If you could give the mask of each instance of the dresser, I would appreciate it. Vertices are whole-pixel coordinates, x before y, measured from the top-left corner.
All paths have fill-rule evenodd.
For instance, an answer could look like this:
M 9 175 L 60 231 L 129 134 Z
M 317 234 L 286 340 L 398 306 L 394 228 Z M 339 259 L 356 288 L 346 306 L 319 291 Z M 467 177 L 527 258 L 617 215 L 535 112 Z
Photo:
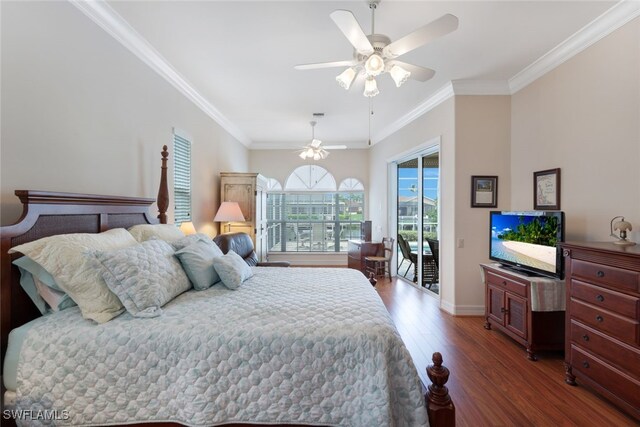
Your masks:
M 384 256 L 384 248 L 383 244 L 360 240 L 348 240 L 348 268 L 356 269 L 365 272 L 365 262 L 364 258 L 368 256 Z
M 221 232 L 243 232 L 250 235 L 254 243 L 256 254 L 260 262 L 266 261 L 268 241 L 267 236 L 266 203 L 267 203 L 266 178 L 256 173 L 241 173 L 223 172 L 219 174 L 221 179 L 220 202 L 229 201 L 238 202 L 246 222 L 221 223 Z
M 565 258 L 567 287 L 567 312 L 565 357 L 566 383 L 576 386 L 576 381 L 590 387 L 640 421 L 640 246 L 622 247 L 609 243 L 582 243 L 569 242 L 561 244 Z
M 565 321 L 565 281 L 536 276 L 529 276 L 503 268 L 496 264 L 481 264 L 482 277 L 485 285 L 485 329 L 496 329 L 504 333 L 525 347 L 528 359 L 533 361 L 537 360 L 536 351 L 543 350 L 560 350 L 564 349 Z

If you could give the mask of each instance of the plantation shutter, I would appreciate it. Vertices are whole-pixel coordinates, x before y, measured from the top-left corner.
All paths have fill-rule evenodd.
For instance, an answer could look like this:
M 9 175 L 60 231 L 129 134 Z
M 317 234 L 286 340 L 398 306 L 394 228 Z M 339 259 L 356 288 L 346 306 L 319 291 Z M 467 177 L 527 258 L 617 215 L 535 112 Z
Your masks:
M 175 201 L 174 214 L 174 221 L 177 226 L 185 222 L 191 221 L 191 142 L 188 140 L 174 133 L 174 197 Z

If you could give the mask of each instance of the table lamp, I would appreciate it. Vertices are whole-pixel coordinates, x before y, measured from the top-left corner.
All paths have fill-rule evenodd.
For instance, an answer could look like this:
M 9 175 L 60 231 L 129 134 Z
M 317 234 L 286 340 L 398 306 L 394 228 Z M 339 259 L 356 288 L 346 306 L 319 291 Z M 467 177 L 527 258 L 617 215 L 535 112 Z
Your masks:
M 244 222 L 245 219 L 239 206 L 238 202 L 223 202 L 220 206 L 214 218 L 214 222 Z M 231 224 L 228 224 L 228 232 L 232 231 L 231 230 Z
M 611 233 L 610 235 L 618 239 L 614 244 L 622 246 L 632 246 L 637 244 L 631 241 L 627 240 L 627 231 L 632 231 L 632 225 L 628 222 L 627 222 L 623 216 L 615 216 L 611 221 L 610 227 Z M 619 236 L 615 234 L 615 230 L 619 230 Z M 621 219 L 621 220 L 614 223 L 617 219 Z
M 186 221 L 188 222 L 183 222 L 179 227 L 182 232 L 186 235 L 196 234 L 196 231 L 194 225 L 191 221 Z

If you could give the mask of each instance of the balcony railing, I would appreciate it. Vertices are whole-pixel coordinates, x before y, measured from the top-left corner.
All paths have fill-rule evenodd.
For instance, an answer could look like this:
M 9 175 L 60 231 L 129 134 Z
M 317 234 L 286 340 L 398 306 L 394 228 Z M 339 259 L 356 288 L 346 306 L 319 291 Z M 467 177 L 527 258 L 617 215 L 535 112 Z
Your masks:
M 268 221 L 268 250 L 272 252 L 347 252 L 347 240 L 360 238 L 361 221 Z

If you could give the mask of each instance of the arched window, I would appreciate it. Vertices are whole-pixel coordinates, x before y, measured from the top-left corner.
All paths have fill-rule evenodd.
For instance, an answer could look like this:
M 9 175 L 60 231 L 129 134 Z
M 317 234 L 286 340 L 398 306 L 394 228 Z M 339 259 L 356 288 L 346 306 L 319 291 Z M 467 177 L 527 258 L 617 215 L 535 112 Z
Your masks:
M 269 252 L 346 252 L 348 239 L 360 238 L 361 223 L 364 219 L 364 188 L 361 182 L 354 178 L 348 178 L 341 183 L 339 192 L 334 176 L 327 170 L 317 165 L 304 165 L 295 169 L 285 181 L 284 191 L 275 191 L 268 194 L 267 203 L 268 237 Z
M 332 174 L 322 167 L 315 165 L 305 165 L 297 168 L 290 174 L 285 183 L 284 191 L 336 191 L 337 188 L 335 179 Z
M 269 192 L 282 191 L 282 187 L 279 181 L 273 178 L 267 178 L 267 189 L 266 187 L 267 192 Z
M 338 190 L 341 191 L 364 191 L 364 187 L 363 185 L 358 179 L 354 178 L 347 178 L 341 182 L 339 187 Z

